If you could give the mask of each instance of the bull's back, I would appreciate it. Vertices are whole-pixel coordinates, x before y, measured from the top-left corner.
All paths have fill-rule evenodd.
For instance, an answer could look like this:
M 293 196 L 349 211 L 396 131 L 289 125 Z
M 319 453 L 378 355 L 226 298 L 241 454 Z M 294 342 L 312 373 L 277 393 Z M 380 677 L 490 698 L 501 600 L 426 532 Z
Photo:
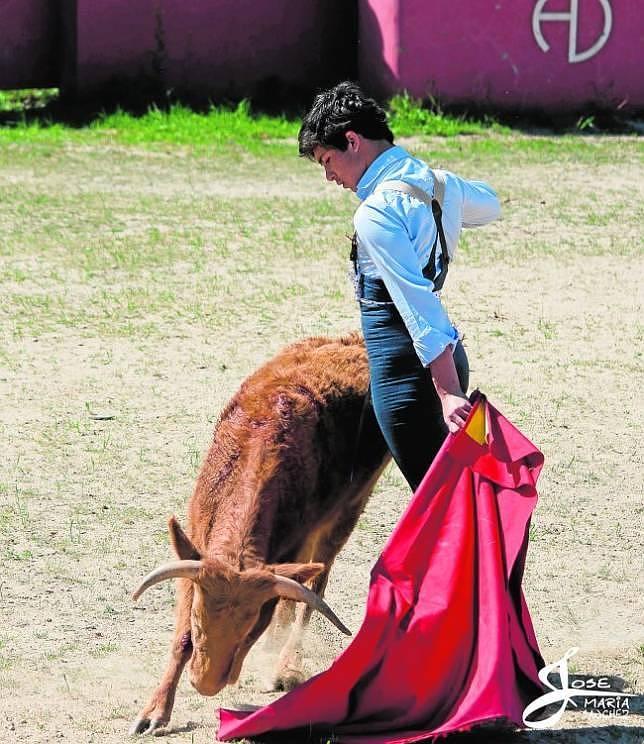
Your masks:
M 387 456 L 387 448 L 370 406 L 364 406 L 369 384 L 367 355 L 361 336 L 355 333 L 342 338 L 315 337 L 290 345 L 246 379 L 221 415 L 194 494 L 191 511 L 198 510 L 200 514 L 234 509 L 233 501 L 248 497 L 249 490 L 253 490 L 257 510 L 261 511 L 261 527 L 267 538 L 268 561 L 293 561 L 300 545 L 309 533 L 344 516 L 349 518 L 364 507 L 364 487 L 381 468 Z
M 283 469 L 286 477 L 280 488 L 280 506 L 274 518 L 272 560 L 295 560 L 297 551 L 312 533 L 337 529 L 343 533 L 353 527 L 366 502 L 365 486 L 374 481 L 389 457 L 387 448 L 371 406 L 364 406 L 369 384 L 367 356 L 361 336 L 355 334 L 345 339 L 331 340 L 312 349 L 300 348 L 294 365 L 296 384 L 292 389 L 299 403 L 293 405 L 287 448 L 292 452 L 292 463 Z

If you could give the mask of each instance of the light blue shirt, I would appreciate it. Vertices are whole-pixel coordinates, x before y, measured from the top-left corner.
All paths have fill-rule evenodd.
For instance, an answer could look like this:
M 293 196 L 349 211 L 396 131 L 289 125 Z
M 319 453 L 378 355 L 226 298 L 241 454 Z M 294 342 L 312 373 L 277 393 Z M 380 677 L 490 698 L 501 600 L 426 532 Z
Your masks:
M 382 181 L 401 180 L 421 188 L 431 197 L 434 191 L 434 183 L 430 168 L 423 162 L 413 157 L 400 146 L 392 146 L 374 160 L 357 183 L 356 193 L 362 202 L 354 216 L 354 224 L 358 239 L 358 271 L 367 276 L 382 279 L 409 332 L 419 359 L 425 367 L 448 346 L 456 346 L 458 335 L 433 288 L 433 282 L 422 275 L 437 236 L 437 229 L 431 210 L 424 202 L 395 188 L 375 191 Z M 496 194 L 490 186 L 481 181 L 468 181 L 446 171 L 446 183 L 442 214 L 442 221 L 450 259 L 454 255 L 462 227 L 482 226 L 500 216 L 500 206 Z M 440 243 L 436 252 L 436 277 L 441 271 Z

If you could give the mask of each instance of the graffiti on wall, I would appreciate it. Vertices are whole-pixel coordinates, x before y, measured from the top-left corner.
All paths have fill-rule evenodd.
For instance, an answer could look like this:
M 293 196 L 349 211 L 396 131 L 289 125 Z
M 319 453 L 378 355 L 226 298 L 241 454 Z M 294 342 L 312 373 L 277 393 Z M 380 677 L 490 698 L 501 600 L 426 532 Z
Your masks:
M 604 19 L 602 32 L 591 46 L 581 52 L 577 46 L 577 39 L 580 20 L 579 5 L 579 0 L 570 0 L 569 12 L 548 12 L 546 7 L 550 0 L 537 0 L 533 11 L 532 22 L 533 34 L 538 45 L 543 52 L 548 52 L 550 47 L 543 35 L 542 26 L 543 22 L 567 22 L 569 27 L 568 42 L 568 63 L 578 63 L 589 59 L 598 53 L 606 43 L 610 35 L 612 27 L 612 9 L 609 0 L 595 0 L 602 8 Z

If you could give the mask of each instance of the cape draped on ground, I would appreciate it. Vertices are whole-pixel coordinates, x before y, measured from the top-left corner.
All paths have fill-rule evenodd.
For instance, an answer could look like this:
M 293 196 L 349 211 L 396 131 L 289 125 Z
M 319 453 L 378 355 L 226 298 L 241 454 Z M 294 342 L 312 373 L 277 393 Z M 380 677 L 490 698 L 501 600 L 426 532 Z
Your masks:
M 521 587 L 528 540 L 529 521 L 537 500 L 536 482 L 543 463 L 542 453 L 477 392 L 472 399 L 474 405 L 465 428 L 454 435 L 449 435 L 373 568 L 365 618 L 354 640 L 329 668 L 271 704 L 252 712 L 221 709 L 219 738 L 225 740 L 290 732 L 283 740 L 331 741 L 352 744 L 405 744 L 460 730 L 493 719 L 505 719 L 521 727 L 523 708 L 543 691 L 537 675 L 543 664 Z

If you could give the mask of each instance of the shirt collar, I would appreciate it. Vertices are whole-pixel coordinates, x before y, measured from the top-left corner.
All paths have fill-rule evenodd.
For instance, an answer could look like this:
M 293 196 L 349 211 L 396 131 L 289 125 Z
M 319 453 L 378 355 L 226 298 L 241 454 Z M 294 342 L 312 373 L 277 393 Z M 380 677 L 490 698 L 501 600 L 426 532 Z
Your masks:
M 388 170 L 391 165 L 407 156 L 407 152 L 402 147 L 394 145 L 383 152 L 375 158 L 363 174 L 358 183 L 356 189 L 356 194 L 360 200 L 364 200 L 373 192 L 375 188 L 385 177 Z

